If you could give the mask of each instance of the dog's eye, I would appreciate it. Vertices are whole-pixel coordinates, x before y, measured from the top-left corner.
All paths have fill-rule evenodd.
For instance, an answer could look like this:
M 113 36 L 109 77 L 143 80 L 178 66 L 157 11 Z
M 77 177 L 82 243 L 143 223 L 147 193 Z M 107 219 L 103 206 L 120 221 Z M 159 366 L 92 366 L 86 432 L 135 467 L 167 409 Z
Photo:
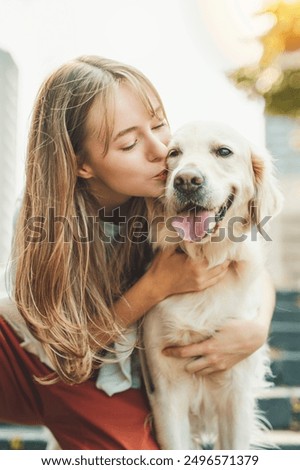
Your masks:
M 179 156 L 181 152 L 180 151 L 179 149 L 174 148 L 172 149 L 168 152 L 167 158 L 168 157 L 173 158 Z
M 217 149 L 216 154 L 219 156 L 223 157 L 227 157 L 231 155 L 232 155 L 233 152 L 228 148 L 226 147 L 221 147 Z

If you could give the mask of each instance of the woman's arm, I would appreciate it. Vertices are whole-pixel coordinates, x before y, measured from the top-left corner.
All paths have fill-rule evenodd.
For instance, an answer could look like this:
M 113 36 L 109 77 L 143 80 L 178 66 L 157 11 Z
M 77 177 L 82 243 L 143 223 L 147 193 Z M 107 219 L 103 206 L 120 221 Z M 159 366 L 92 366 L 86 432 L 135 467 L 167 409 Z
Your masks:
M 213 268 L 207 269 L 207 265 L 206 261 L 194 261 L 185 254 L 168 250 L 164 250 L 156 255 L 151 265 L 147 271 L 114 305 L 114 312 L 117 317 L 125 328 L 129 326 L 138 320 L 149 310 L 155 305 L 170 295 L 203 290 L 221 280 L 226 273 L 230 262 L 226 262 Z M 98 336 L 101 341 L 105 341 L 104 335 L 99 326 Z M 112 341 L 111 337 L 107 337 L 107 343 Z
M 171 295 L 203 290 L 219 281 L 226 273 L 229 265 L 229 261 L 208 270 L 206 261 L 193 260 L 183 253 L 178 253 L 173 251 L 165 250 L 157 254 L 150 267 L 145 274 L 115 305 L 115 310 L 118 316 L 123 322 L 125 326 L 128 326 L 140 318 L 152 307 L 164 299 Z
M 275 304 L 275 290 L 269 274 L 265 270 L 264 275 L 264 293 L 263 302 L 255 320 L 230 320 L 212 337 L 200 343 L 190 345 L 182 347 L 170 347 L 165 349 L 164 353 L 169 356 L 189 358 L 188 357 L 194 358 L 186 367 L 187 371 L 204 375 L 229 369 L 237 363 L 256 351 L 260 347 L 264 344 L 267 339 L 270 325 L 274 310 Z

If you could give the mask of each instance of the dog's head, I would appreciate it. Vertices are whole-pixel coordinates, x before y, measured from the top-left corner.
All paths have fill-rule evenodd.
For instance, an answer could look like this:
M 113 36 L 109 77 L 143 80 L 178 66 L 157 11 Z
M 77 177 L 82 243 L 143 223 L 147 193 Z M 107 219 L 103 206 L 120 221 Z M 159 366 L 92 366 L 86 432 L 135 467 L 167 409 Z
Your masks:
M 277 187 L 273 172 L 273 166 L 271 156 L 266 150 L 260 151 L 254 150 L 252 145 L 240 134 L 226 125 L 218 123 L 194 122 L 185 125 L 175 133 L 170 143 L 167 161 L 168 175 L 165 194 L 163 199 L 166 214 L 174 228 L 183 240 L 205 243 L 213 237 L 217 237 L 220 227 L 228 227 L 228 223 L 236 224 L 235 230 L 242 232 L 248 231 L 251 223 L 259 224 L 265 216 L 273 216 L 278 213 L 281 206 L 281 195 Z

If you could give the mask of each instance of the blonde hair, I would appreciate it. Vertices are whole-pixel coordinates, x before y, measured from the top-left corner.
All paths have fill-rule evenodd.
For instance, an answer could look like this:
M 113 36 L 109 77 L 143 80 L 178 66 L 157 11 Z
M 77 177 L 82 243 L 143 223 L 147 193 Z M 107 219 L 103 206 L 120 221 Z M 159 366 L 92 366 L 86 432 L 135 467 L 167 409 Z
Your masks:
M 136 244 L 131 236 L 126 237 L 125 243 L 106 244 L 102 237 L 95 237 L 87 242 L 81 242 L 80 233 L 89 233 L 92 224 L 90 215 L 94 216 L 99 206 L 86 181 L 78 176 L 78 168 L 87 157 L 84 146 L 88 130 L 86 124 L 88 113 L 95 99 L 99 100 L 101 119 L 99 130 L 106 155 L 113 129 L 114 111 L 114 91 L 120 83 L 126 82 L 134 89 L 150 113 L 155 114 L 148 94 L 153 92 L 163 110 L 160 98 L 153 86 L 143 74 L 134 68 L 114 61 L 93 56 L 82 56 L 62 66 L 45 81 L 38 94 L 34 108 L 29 136 L 26 166 L 26 182 L 23 200 L 18 220 L 13 252 L 15 267 L 15 283 L 14 296 L 17 306 L 33 335 L 42 342 L 46 352 L 59 377 L 69 383 L 79 383 L 89 378 L 103 358 L 103 351 L 109 350 L 107 338 L 114 340 L 123 333 L 123 326 L 114 313 L 113 304 L 142 273 L 149 253 L 146 244 Z M 49 233 L 44 241 L 33 242 L 29 236 L 29 220 L 47 227 L 51 207 L 64 223 L 56 223 L 49 242 Z M 144 198 L 131 198 L 128 216 L 131 221 L 131 231 L 134 224 L 134 219 L 146 213 Z M 103 331 L 103 342 L 98 332 Z M 77 220 L 77 227 L 71 222 Z

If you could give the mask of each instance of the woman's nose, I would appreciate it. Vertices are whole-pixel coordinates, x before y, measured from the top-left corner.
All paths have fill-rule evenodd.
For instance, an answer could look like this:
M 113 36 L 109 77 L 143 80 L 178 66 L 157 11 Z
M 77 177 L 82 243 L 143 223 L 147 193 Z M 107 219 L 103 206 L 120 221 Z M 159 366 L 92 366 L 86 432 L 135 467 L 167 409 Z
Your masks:
M 157 161 L 166 159 L 168 150 L 167 148 L 168 142 L 169 139 L 160 140 L 160 139 L 154 136 L 153 135 L 148 144 L 147 155 L 147 159 L 150 161 Z

